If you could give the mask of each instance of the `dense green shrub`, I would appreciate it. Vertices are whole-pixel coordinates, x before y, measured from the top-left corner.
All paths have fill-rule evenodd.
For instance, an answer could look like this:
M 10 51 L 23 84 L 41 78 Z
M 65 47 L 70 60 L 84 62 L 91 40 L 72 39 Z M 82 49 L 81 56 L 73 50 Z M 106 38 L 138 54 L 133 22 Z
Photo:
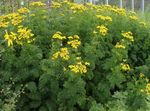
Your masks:
M 19 9 L 16 13 L 1 16 L 0 19 L 0 72 L 0 89 L 2 90 L 0 93 L 0 110 L 5 111 L 11 110 L 24 111 L 122 111 L 143 111 L 150 110 L 150 101 L 149 97 L 150 91 L 149 75 L 150 57 L 150 37 L 149 28 L 145 22 L 140 21 L 134 12 L 129 12 L 123 9 L 106 5 L 107 6 L 97 6 L 89 4 L 82 5 L 78 4 L 65 2 L 58 3 L 54 2 L 49 10 L 43 3 L 35 2 L 30 5 L 30 9 L 24 8 Z M 3 106 L 13 106 L 12 109 L 7 109 Z M 8 102 L 12 97 L 15 102 Z M 9 85 L 9 90 L 6 89 Z

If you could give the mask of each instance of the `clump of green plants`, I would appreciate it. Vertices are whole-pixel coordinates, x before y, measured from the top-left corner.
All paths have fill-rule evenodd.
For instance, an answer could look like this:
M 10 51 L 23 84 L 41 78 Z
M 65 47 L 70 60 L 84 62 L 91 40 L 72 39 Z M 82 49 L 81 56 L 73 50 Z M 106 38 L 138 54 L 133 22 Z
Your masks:
M 11 84 L 10 79 L 14 82 L 11 87 L 11 91 L 10 95 L 15 95 L 8 98 L 7 105 L 5 102 L 6 95 L 2 91 L 0 98 L 0 104 L 3 109 L 10 108 L 10 104 L 13 106 L 11 110 L 22 111 L 122 111 L 144 111 L 150 109 L 149 95 L 150 95 L 149 68 L 150 64 L 150 39 L 149 26 L 137 16 L 135 12 L 126 11 L 125 9 L 121 9 L 113 6 L 105 5 L 78 4 L 65 1 L 63 2 L 53 2 L 50 8 L 41 2 L 34 2 L 29 5 L 29 8 L 23 7 L 19 9 L 14 13 L 0 16 L 0 78 L 1 78 L 0 85 L 0 89 L 3 89 L 3 86 Z M 13 96 L 15 102 L 9 102 Z

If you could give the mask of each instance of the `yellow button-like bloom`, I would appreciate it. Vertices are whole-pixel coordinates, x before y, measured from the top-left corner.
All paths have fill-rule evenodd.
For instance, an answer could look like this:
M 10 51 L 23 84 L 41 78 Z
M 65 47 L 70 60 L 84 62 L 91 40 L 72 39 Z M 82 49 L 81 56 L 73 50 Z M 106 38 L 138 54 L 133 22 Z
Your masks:
M 8 27 L 9 22 L 7 20 L 7 16 L 3 15 L 1 15 L 0 18 L 0 28 L 4 28 Z
M 142 78 L 146 76 L 142 73 L 140 73 L 140 78 Z
M 73 38 L 72 36 L 70 36 L 66 38 L 70 39 L 74 39 Z
M 134 41 L 132 32 L 128 31 L 130 32 L 124 32 L 123 31 L 122 36 L 130 41 Z
M 81 38 L 77 35 L 73 35 L 75 36 L 69 36 L 66 38 L 71 39 L 79 39 Z
M 85 65 L 89 66 L 91 64 L 89 62 L 85 62 Z
M 0 21 L 0 28 L 7 28 L 9 23 L 9 22 Z
M 52 55 L 52 60 L 58 59 L 59 57 L 63 59 L 64 60 L 68 60 L 70 58 L 68 49 L 66 48 L 61 48 L 60 51 L 58 51 Z
M 12 25 L 16 26 L 20 24 L 23 20 L 24 17 L 18 13 L 10 13 L 12 14 L 8 14 L 7 16 L 8 20 L 9 18 L 10 20 L 12 24 Z
M 140 25 L 146 28 L 147 28 L 147 24 L 144 22 L 139 22 Z
M 65 59 L 63 60 L 68 60 L 70 58 L 68 49 L 66 48 L 61 48 L 60 50 L 60 54 L 59 54 L 61 58 Z
M 98 28 L 101 35 L 104 36 L 108 33 L 108 28 L 103 25 L 99 26 L 96 27 Z
M 79 39 L 81 38 L 77 35 L 72 36 L 75 38 L 73 39 Z
M 76 57 L 76 60 L 81 60 L 81 57 Z
M 87 72 L 86 64 L 80 63 L 82 62 L 76 62 L 78 63 L 74 65 L 70 65 L 68 66 L 72 72 L 76 73 L 80 73 L 83 74 Z M 89 66 L 89 63 L 88 64 Z
M 67 44 L 71 45 L 71 47 L 77 49 L 78 47 L 81 43 L 79 40 L 70 40 L 72 41 L 68 41 Z
M 58 58 L 60 53 L 59 51 L 55 53 L 52 55 L 52 60 L 54 60 Z
M 30 32 L 32 31 L 31 30 L 26 28 L 27 27 L 20 26 L 19 25 L 18 30 L 17 32 L 19 33 L 12 32 L 11 31 L 9 35 L 7 31 L 6 32 L 5 36 L 4 34 L 5 41 L 6 39 L 8 43 L 8 47 L 13 46 L 13 42 L 18 43 L 16 44 L 22 45 L 24 41 L 25 42 L 30 43 L 35 39 L 32 38 L 34 34 Z
M 73 9 L 74 13 L 78 12 L 82 12 L 86 10 L 87 9 L 84 5 L 80 4 L 72 4 L 71 9 L 72 11 Z
M 121 63 L 121 69 L 124 71 L 129 71 L 131 69 L 129 65 L 127 64 Z
M 52 2 L 52 4 L 51 8 L 60 8 L 62 5 L 60 3 L 56 2 Z
M 9 35 L 7 31 L 6 30 L 6 35 L 5 33 L 4 37 L 8 44 L 8 47 L 13 46 L 13 41 L 17 39 L 16 38 L 17 34 L 13 32 L 12 31 Z
M 32 6 L 38 6 L 40 7 L 43 6 L 47 5 L 41 2 L 33 2 L 29 5 Z
M 150 83 L 147 83 L 145 91 L 146 91 L 146 94 L 150 95 Z
M 97 18 L 105 21 L 110 21 L 111 23 L 112 19 L 112 18 L 108 16 L 98 15 L 96 15 Z
M 26 8 L 26 7 L 22 7 L 24 8 L 21 8 L 17 10 L 18 12 L 19 13 L 24 14 L 25 13 L 29 13 L 30 12 L 29 9 Z
M 115 46 L 115 48 L 119 48 L 120 50 L 120 48 L 125 49 L 125 46 L 118 42 L 117 43 Z
M 61 40 L 66 39 L 66 37 L 61 35 L 63 34 L 62 33 L 58 31 L 58 32 L 55 33 L 52 37 L 53 39 L 57 39 Z
M 77 66 L 75 65 L 69 65 L 68 67 L 70 68 L 72 72 L 77 73 L 79 73 L 79 70 Z
M 97 34 L 98 32 L 94 30 L 93 33 L 93 34 Z
M 130 16 L 128 17 L 132 20 L 138 20 L 138 17 L 134 15 L 135 16 Z
M 18 34 L 17 38 L 16 43 L 22 45 L 23 43 L 23 41 L 27 41 L 27 43 L 29 43 L 33 42 L 34 38 L 33 39 L 34 34 L 31 32 L 31 30 L 26 27 L 19 26 L 18 28 L 18 32 L 17 30 Z

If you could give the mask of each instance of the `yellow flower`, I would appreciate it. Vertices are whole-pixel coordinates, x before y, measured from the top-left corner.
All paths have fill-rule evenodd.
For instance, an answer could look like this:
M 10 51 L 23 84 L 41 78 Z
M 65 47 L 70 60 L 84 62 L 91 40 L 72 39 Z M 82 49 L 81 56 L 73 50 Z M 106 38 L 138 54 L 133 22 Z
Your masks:
M 52 37 L 53 39 L 57 39 L 61 40 L 66 39 L 66 37 L 61 35 L 63 34 L 62 33 L 58 31 L 58 32 L 55 33 Z
M 0 21 L 0 28 L 7 28 L 9 23 L 9 22 Z
M 22 7 L 24 8 L 21 8 L 17 10 L 18 12 L 19 13 L 24 14 L 25 13 L 29 13 L 30 12 L 29 9 L 26 8 L 26 7 Z
M 33 17 L 35 16 L 35 14 L 31 14 L 28 16 Z
M 59 57 L 63 59 L 64 60 L 68 60 L 70 58 L 68 49 L 66 48 L 61 48 L 60 51 L 57 52 L 52 55 L 52 60 L 58 59 Z
M 97 33 L 94 29 L 93 34 L 97 34 L 98 32 Z
M 52 55 L 52 60 L 54 60 L 58 58 L 60 53 L 59 51 L 55 53 Z
M 18 37 L 16 41 L 18 45 L 19 44 L 22 45 L 22 41 L 24 41 L 24 40 L 28 42 L 26 43 L 31 43 L 33 40 L 33 38 L 32 38 L 34 35 L 29 28 L 28 30 L 27 27 L 25 27 L 19 26 L 18 29 L 17 33 L 18 31 Z
M 41 2 L 33 2 L 29 5 L 32 6 L 40 6 L 38 7 L 43 6 L 47 5 Z
M 72 36 L 70 36 L 66 38 L 70 39 L 74 39 L 73 38 Z
M 146 80 L 144 81 L 149 82 L 149 79 L 147 78 L 144 79 Z
M 66 71 L 67 70 L 64 66 L 63 70 Z
M 149 95 L 150 93 L 150 83 L 147 83 L 145 91 L 147 92 L 145 93 Z
M 81 57 L 76 57 L 76 60 L 81 60 Z
M 11 20 L 12 25 L 16 26 L 20 24 L 23 20 L 23 16 L 22 16 L 18 13 L 12 13 L 10 14 L 9 15 L 8 13 L 7 18 Z
M 70 65 L 68 66 L 72 72 L 77 73 L 81 73 L 82 74 L 87 72 L 87 70 L 86 65 L 85 65 L 80 62 L 76 62 L 78 63 L 74 65 Z
M 0 18 L 0 28 L 4 28 L 8 27 L 9 22 L 6 21 L 7 19 L 6 20 L 7 16 L 1 15 Z
M 63 60 L 67 60 L 71 57 L 69 57 L 69 52 L 67 48 L 61 48 L 60 50 L 60 54 L 59 54 L 61 58 L 65 59 Z
M 139 90 L 142 92 L 144 92 L 144 89 Z
M 142 73 L 140 73 L 140 78 L 142 78 L 146 76 Z
M 79 39 L 81 38 L 77 35 L 74 35 L 74 39 Z
M 132 20 L 138 20 L 138 17 L 134 15 L 135 16 L 130 16 L 128 17 Z
M 72 41 L 68 41 L 67 44 L 71 45 L 71 47 L 77 49 L 78 47 L 81 43 L 79 40 L 70 40 Z
M 68 67 L 70 68 L 72 72 L 77 73 L 79 72 L 78 66 L 77 68 L 75 65 L 69 65 Z
M 134 41 L 132 32 L 128 31 L 129 32 L 124 32 L 123 31 L 122 36 L 130 41 Z
M 124 16 L 126 15 L 126 10 L 125 9 L 117 8 L 112 8 L 111 11 L 115 12 L 117 14 Z
M 144 22 L 139 22 L 139 24 L 146 28 L 147 28 L 147 24 Z
M 99 26 L 96 27 L 98 28 L 101 35 L 104 36 L 108 33 L 108 28 L 103 25 Z
M 112 19 L 112 18 L 108 16 L 96 15 L 97 18 L 105 21 L 110 21 L 111 23 Z
M 89 62 L 85 62 L 85 65 L 89 66 L 91 64 Z
M 7 31 L 6 30 L 6 35 L 5 33 L 4 37 L 8 44 L 8 47 L 13 46 L 13 41 L 16 40 L 16 36 L 17 34 L 13 32 L 12 31 L 9 35 Z
M 118 42 L 117 43 L 115 46 L 115 48 L 120 48 L 125 49 L 125 46 Z
M 56 2 L 53 2 L 52 0 L 52 4 L 51 8 L 60 8 L 62 5 L 60 3 Z
M 124 71 L 129 71 L 130 70 L 130 66 L 127 64 L 121 63 L 121 69 Z
M 74 13 L 78 12 L 82 12 L 86 10 L 87 9 L 84 5 L 80 4 L 72 4 L 71 9 L 72 10 L 76 12 Z

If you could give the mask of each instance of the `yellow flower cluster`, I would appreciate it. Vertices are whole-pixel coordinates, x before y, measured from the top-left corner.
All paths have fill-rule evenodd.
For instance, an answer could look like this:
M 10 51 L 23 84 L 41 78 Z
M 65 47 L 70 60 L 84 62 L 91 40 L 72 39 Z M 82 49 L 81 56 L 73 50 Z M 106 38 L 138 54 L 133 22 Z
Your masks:
M 139 24 L 146 28 L 147 28 L 147 24 L 144 22 L 139 22 Z
M 4 28 L 8 27 L 9 22 L 7 22 L 5 18 L 7 17 L 5 16 L 0 16 L 0 28 Z
M 4 39 L 7 41 L 8 45 L 8 47 L 13 46 L 13 44 L 14 40 L 17 44 L 22 45 L 25 40 L 27 43 L 30 43 L 35 39 L 31 38 L 35 35 L 33 34 L 32 34 L 30 29 L 28 29 L 25 27 L 21 27 L 23 26 L 19 27 L 17 32 L 19 33 L 10 32 L 10 34 L 8 34 L 7 30 L 4 36 Z
M 4 36 L 4 37 L 8 44 L 8 47 L 13 46 L 13 41 L 16 40 L 17 36 L 16 38 L 17 34 L 13 32 L 10 32 L 10 34 L 8 34 L 7 30 L 6 33 Z
M 110 21 L 111 23 L 112 19 L 112 18 L 108 16 L 98 15 L 96 15 L 97 18 L 105 21 Z
M 62 5 L 60 3 L 56 2 L 52 2 L 52 4 L 51 8 L 60 8 Z
M 125 49 L 125 46 L 118 42 L 117 43 L 115 46 L 115 48 L 120 48 L 118 49 L 122 48 L 120 49 Z
M 146 76 L 142 73 L 140 73 L 140 78 L 144 78 Z
M 122 35 L 124 37 L 130 41 L 134 41 L 132 32 L 128 31 L 129 32 L 123 32 Z
M 39 1 L 40 2 L 33 2 L 29 5 L 32 6 L 38 6 L 40 7 L 43 6 L 47 5 L 43 3 Z
M 122 8 L 119 8 L 115 6 L 107 5 L 102 5 L 100 6 L 96 6 L 97 12 L 108 12 L 106 11 L 110 12 L 110 11 L 114 13 L 122 16 L 126 16 L 126 10 Z
M 31 30 L 26 27 L 23 27 L 21 26 L 19 27 L 17 33 L 18 31 L 18 39 L 15 41 L 19 44 L 22 45 L 22 42 L 20 41 L 27 40 L 28 43 L 31 43 L 34 39 L 31 38 L 35 35 L 32 33 L 31 34 Z
M 81 62 L 76 62 L 78 63 L 74 65 L 70 65 L 68 66 L 72 72 L 76 73 L 80 73 L 83 74 L 87 72 L 87 67 L 86 66 L 91 64 L 87 62 L 84 63 L 84 64 Z
M 24 8 L 21 8 L 17 10 L 19 12 L 17 13 L 23 14 L 31 12 L 28 10 L 30 9 L 25 8 L 27 7 L 22 7 Z
M 131 69 L 129 65 L 130 64 L 121 63 L 121 70 L 125 71 L 129 71 Z
M 76 35 L 67 37 L 69 40 L 70 41 L 67 41 L 67 44 L 71 46 L 73 48 L 77 49 L 78 47 L 81 43 L 79 40 L 80 39 L 78 35 Z M 57 31 L 59 32 L 57 32 L 51 37 L 54 39 L 62 40 L 66 39 L 66 36 L 63 36 L 61 32 Z
M 73 49 L 74 47 L 76 50 L 81 43 L 79 40 L 70 40 L 72 41 L 68 41 L 67 44 L 71 45 Z
M 146 90 L 145 88 L 146 94 L 150 95 L 150 83 L 147 83 L 146 86 Z
M 78 4 L 74 3 L 75 4 L 72 4 L 71 9 L 71 11 L 72 9 L 75 14 L 78 10 L 78 12 L 82 12 L 86 10 L 87 9 L 84 5 L 80 4 Z
M 11 21 L 11 24 L 15 26 L 19 25 L 21 22 L 22 24 L 23 18 L 24 20 L 23 16 L 22 16 L 18 13 L 12 13 L 7 15 L 6 15 L 8 19 L 12 20 Z
M 79 40 L 79 36 L 77 35 L 73 35 L 75 36 L 69 36 L 68 39 L 71 39 L 66 43 L 69 45 L 71 45 L 71 47 L 77 49 L 78 47 L 81 43 Z
M 112 11 L 119 15 L 125 16 L 126 14 L 126 10 L 125 9 L 117 8 L 112 8 Z
M 61 35 L 63 34 L 62 33 L 58 31 L 58 32 L 55 33 L 52 37 L 53 39 L 57 39 L 61 40 L 66 39 L 66 37 Z
M 31 12 L 29 11 L 30 10 L 25 7 L 18 9 L 17 12 L 12 13 L 5 15 L 0 16 L 0 28 L 7 28 L 9 24 L 11 24 L 15 26 L 16 26 L 20 25 L 26 16 L 22 15 L 23 14 Z
M 108 33 L 108 28 L 103 25 L 99 26 L 97 26 L 97 30 L 98 28 L 100 33 L 103 37 L 104 36 Z
M 70 58 L 68 49 L 66 48 L 61 48 L 60 51 L 57 52 L 52 55 L 52 60 L 58 59 L 59 57 L 63 59 L 64 60 L 68 60 Z
M 132 20 L 138 20 L 138 17 L 134 15 L 128 17 Z

